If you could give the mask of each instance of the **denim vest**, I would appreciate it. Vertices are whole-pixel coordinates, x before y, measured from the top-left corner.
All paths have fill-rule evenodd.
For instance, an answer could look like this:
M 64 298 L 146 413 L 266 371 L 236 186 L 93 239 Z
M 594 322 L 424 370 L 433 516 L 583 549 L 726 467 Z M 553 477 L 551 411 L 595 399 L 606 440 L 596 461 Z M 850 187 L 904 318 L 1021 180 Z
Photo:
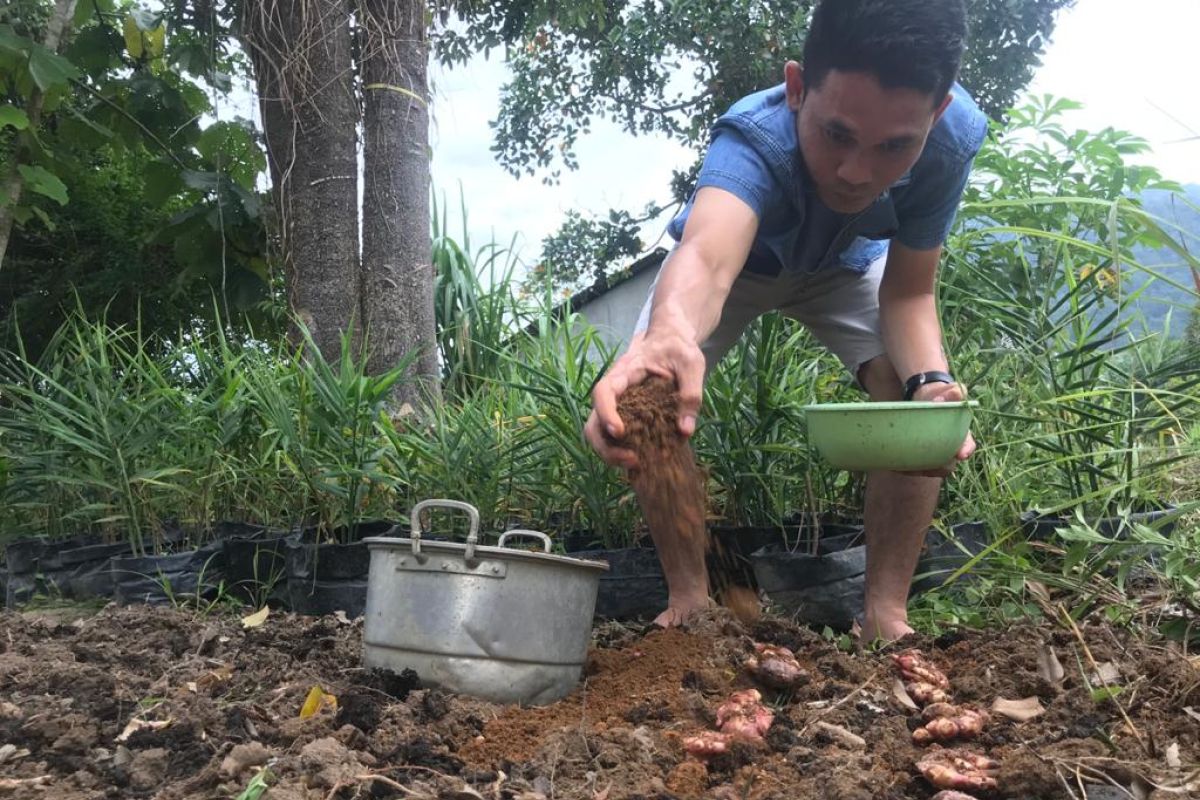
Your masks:
M 760 222 L 745 269 L 770 276 L 784 269 L 806 271 L 840 268 L 862 273 L 886 251 L 891 238 L 915 249 L 930 249 L 943 243 L 952 223 L 975 157 L 986 136 L 988 120 L 961 86 L 952 86 L 953 99 L 931 131 L 917 163 L 862 212 L 845 216 L 829 210 L 818 198 L 801 157 L 795 126 L 795 113 L 788 107 L 783 84 L 742 99 L 716 122 L 696 187 L 713 186 L 730 191 L 751 206 Z M 669 224 L 668 233 L 679 242 L 695 196 Z

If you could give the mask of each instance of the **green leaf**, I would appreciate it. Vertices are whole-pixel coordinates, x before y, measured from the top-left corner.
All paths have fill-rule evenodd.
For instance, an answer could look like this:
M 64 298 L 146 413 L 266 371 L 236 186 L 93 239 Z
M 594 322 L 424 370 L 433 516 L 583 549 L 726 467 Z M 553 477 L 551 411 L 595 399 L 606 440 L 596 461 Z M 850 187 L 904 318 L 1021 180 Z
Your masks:
M 165 36 L 166 30 L 165 25 L 160 24 L 159 26 L 145 33 L 146 49 L 150 58 L 161 58 L 163 54 L 165 46 Z
M 23 130 L 27 128 L 29 124 L 29 120 L 25 111 L 10 105 L 0 105 L 0 127 L 10 126 L 18 130 Z
M 264 767 L 254 777 L 245 788 L 238 796 L 236 800 L 260 800 L 267 791 L 269 787 L 269 782 L 275 778 L 268 768 Z
M 1091 692 L 1091 697 L 1093 701 L 1099 703 L 1114 698 L 1122 693 L 1125 687 L 1120 686 L 1105 686 L 1094 688 Z
M 181 191 L 185 187 L 179 168 L 171 164 L 156 161 L 148 164 L 145 169 L 145 198 L 154 205 L 160 205 Z
M 97 75 L 119 64 L 118 58 L 125 48 L 122 37 L 108 25 L 87 27 L 74 37 L 64 55 L 83 71 L 93 75 Z
M 34 165 L 18 165 L 18 169 L 27 187 L 32 191 L 50 198 L 56 201 L 61 205 L 65 205 L 68 201 L 67 188 L 57 176 L 40 166 Z
M 238 122 L 223 121 L 212 124 L 201 133 L 196 146 L 201 155 L 221 171 L 227 173 L 240 187 L 253 191 L 257 177 L 266 167 L 266 159 L 253 134 L 247 126 Z
M 31 209 L 34 215 L 41 221 L 48 231 L 53 232 L 57 229 L 55 224 L 44 210 L 36 206 L 32 206 Z
M 130 55 L 136 60 L 141 60 L 144 50 L 143 39 L 138 24 L 131 13 L 124 18 L 122 27 L 125 44 Z
M 34 43 L 30 40 L 16 34 L 11 26 L 7 25 L 0 25 L 0 52 L 16 56 L 24 57 Z
M 37 44 L 30 52 L 29 68 L 31 76 L 41 90 L 45 91 L 57 85 L 67 84 L 71 79 L 78 77 L 79 71 L 71 62 Z

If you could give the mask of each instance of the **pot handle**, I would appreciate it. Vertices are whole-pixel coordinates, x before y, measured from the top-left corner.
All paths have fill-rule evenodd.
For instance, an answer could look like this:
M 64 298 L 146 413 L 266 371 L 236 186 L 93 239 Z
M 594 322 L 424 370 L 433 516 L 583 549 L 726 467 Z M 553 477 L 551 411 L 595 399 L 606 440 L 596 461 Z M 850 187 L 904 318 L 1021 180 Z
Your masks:
M 550 553 L 552 542 L 549 536 L 543 533 L 536 531 L 524 529 L 514 529 L 504 532 L 500 537 L 497 546 L 502 548 L 509 537 L 514 536 L 525 536 L 537 538 L 541 540 L 543 547 L 543 552 Z
M 421 512 L 429 508 L 446 508 L 465 512 L 469 518 L 469 531 L 466 543 L 465 560 L 472 561 L 478 538 L 478 531 L 480 523 L 479 512 L 473 505 L 460 501 L 445 499 L 428 499 L 415 504 L 410 513 L 410 537 L 414 556 L 421 557 L 421 520 L 420 516 Z

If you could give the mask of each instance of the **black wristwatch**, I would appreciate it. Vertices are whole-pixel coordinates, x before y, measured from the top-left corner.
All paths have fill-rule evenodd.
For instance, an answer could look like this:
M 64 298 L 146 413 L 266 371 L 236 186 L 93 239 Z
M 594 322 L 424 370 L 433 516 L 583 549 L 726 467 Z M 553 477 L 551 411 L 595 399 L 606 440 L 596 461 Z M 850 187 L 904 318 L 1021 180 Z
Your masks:
M 916 374 L 910 377 L 904 384 L 903 400 L 908 401 L 912 400 L 915 392 L 922 386 L 929 383 L 945 383 L 950 384 L 955 383 L 955 380 L 949 373 L 941 371 L 929 371 Z

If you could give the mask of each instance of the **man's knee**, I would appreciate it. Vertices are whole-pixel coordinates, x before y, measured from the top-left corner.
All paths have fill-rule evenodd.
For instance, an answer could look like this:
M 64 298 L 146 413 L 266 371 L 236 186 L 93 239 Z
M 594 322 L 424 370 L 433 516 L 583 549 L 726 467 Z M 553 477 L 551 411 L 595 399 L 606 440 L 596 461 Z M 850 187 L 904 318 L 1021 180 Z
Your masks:
M 859 367 L 858 374 L 859 383 L 866 389 L 872 401 L 897 401 L 903 399 L 903 388 L 896 372 L 887 356 L 882 354 L 864 363 Z

